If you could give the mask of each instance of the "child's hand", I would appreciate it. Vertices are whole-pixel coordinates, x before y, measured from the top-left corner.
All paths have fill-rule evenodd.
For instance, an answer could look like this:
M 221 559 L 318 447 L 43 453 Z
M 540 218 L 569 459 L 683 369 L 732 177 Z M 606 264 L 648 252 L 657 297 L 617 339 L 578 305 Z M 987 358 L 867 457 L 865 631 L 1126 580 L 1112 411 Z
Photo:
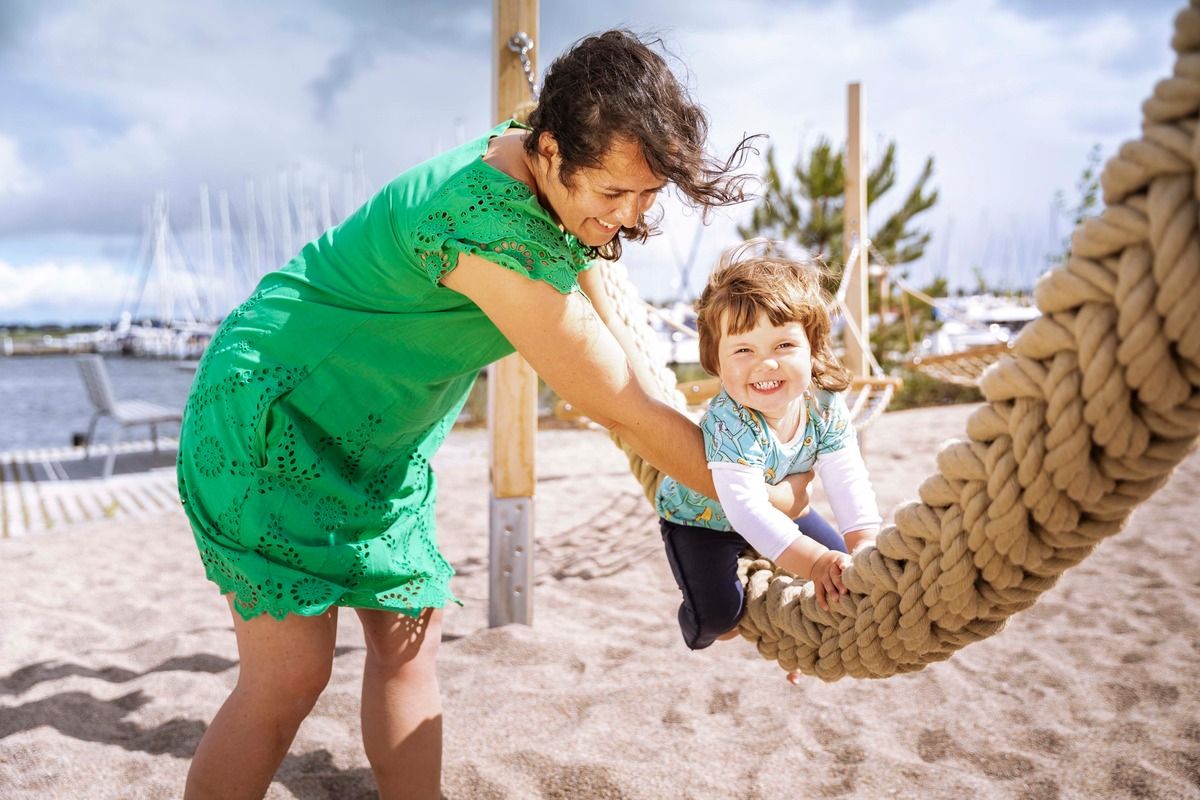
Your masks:
M 811 580 L 813 584 L 816 601 L 821 609 L 828 610 L 830 602 L 835 602 L 848 591 L 842 581 L 842 572 L 852 563 L 850 556 L 839 551 L 829 550 L 817 558 L 811 569 Z

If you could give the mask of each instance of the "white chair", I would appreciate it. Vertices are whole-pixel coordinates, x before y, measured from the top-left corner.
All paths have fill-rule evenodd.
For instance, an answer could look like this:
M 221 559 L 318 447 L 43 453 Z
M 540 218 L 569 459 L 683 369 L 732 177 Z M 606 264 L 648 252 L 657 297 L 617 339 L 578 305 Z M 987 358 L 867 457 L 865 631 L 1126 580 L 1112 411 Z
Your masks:
M 159 449 L 157 431 L 157 424 L 168 422 L 180 422 L 183 416 L 180 412 L 159 404 L 140 400 L 119 401 L 115 399 L 102 356 L 97 355 L 83 355 L 76 359 L 90 399 L 95 411 L 91 420 L 85 442 L 85 458 L 90 458 L 90 447 L 97 423 L 103 417 L 110 417 L 116 424 L 110 437 L 109 450 L 102 474 L 105 479 L 111 476 L 116 455 L 116 448 L 125 427 L 137 425 L 150 425 L 155 451 Z

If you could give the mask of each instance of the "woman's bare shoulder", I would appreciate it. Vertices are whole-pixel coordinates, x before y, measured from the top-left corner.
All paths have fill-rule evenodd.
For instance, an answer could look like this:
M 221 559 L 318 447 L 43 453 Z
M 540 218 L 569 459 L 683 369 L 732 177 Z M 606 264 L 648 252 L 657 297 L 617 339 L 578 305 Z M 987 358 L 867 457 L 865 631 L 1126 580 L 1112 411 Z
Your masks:
M 524 143 L 529 131 L 518 128 L 513 128 L 508 131 L 492 139 L 483 158 L 489 165 L 535 189 L 535 179 L 525 159 Z

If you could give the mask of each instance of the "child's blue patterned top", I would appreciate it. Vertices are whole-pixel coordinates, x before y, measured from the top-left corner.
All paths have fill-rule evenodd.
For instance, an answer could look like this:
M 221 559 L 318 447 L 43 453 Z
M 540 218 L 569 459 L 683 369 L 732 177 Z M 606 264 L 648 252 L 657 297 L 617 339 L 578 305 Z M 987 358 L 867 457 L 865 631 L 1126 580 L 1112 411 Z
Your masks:
M 700 424 L 703 433 L 708 463 L 728 462 L 761 468 L 767 483 L 777 484 L 790 474 L 811 470 L 820 455 L 834 452 L 855 443 L 855 433 L 845 401 L 841 395 L 822 390 L 815 390 L 806 396 L 807 413 L 804 428 L 789 442 L 780 442 L 761 413 L 737 403 L 723 390 L 713 398 Z M 686 487 L 669 477 L 665 477 L 657 491 L 656 506 L 661 517 L 681 524 L 726 531 L 733 530 L 718 502 Z

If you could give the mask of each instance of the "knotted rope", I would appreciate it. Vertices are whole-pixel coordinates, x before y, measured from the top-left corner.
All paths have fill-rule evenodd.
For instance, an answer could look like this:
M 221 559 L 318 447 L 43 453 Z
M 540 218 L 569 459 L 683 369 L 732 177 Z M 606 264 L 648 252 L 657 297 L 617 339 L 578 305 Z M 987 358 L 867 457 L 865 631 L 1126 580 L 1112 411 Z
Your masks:
M 850 594 L 825 612 L 817 606 L 810 585 L 762 560 L 743 559 L 738 566 L 748 599 L 740 633 L 783 667 L 832 681 L 844 676 L 881 677 L 917 670 L 1000 630 L 1009 616 L 1030 606 L 1102 539 L 1119 531 L 1134 508 L 1165 483 L 1175 466 L 1193 449 L 1200 429 L 1200 208 L 1198 113 L 1200 109 L 1200 0 L 1195 0 L 1177 16 L 1172 46 L 1178 54 L 1173 76 L 1160 82 L 1144 104 L 1143 137 L 1124 144 L 1100 177 L 1106 209 L 1074 230 L 1070 259 L 1040 278 L 1034 295 L 1043 315 L 1020 334 L 1012 354 L 986 370 L 980 384 L 987 402 L 968 420 L 967 440 L 950 444 L 937 455 L 938 472 L 920 486 L 920 501 L 902 505 L 874 548 L 858 552 L 844 578 Z M 647 494 L 652 497 L 661 476 L 624 447 Z

